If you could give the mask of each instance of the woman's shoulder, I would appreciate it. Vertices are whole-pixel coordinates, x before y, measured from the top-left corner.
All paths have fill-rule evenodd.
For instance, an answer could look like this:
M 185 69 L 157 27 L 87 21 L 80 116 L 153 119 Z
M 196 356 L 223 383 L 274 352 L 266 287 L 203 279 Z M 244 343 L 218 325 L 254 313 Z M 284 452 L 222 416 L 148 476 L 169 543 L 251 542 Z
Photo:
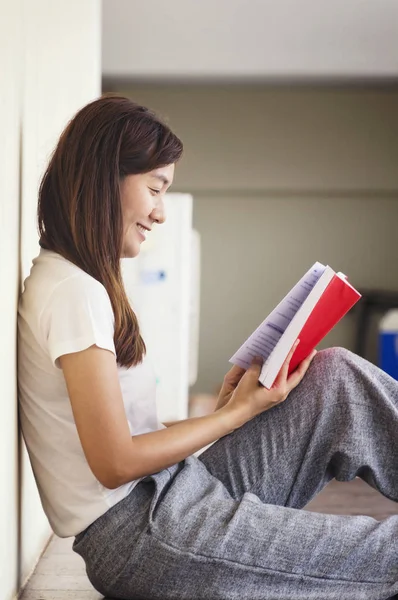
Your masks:
M 54 367 L 60 368 L 59 359 L 61 355 L 80 351 L 94 344 L 115 353 L 114 338 L 115 319 L 109 296 L 103 284 L 72 263 L 55 253 L 51 255 L 41 253 L 34 262 L 19 303 L 18 326 L 20 347 L 29 346 L 30 350 L 40 347 L 50 358 Z
M 33 261 L 30 273 L 24 282 L 24 286 L 19 305 L 19 311 L 28 311 L 36 314 L 41 313 L 52 301 L 77 302 L 82 298 L 90 297 L 95 301 L 100 298 L 110 302 L 108 294 L 103 284 L 76 265 L 59 254 L 42 248 L 38 256 Z

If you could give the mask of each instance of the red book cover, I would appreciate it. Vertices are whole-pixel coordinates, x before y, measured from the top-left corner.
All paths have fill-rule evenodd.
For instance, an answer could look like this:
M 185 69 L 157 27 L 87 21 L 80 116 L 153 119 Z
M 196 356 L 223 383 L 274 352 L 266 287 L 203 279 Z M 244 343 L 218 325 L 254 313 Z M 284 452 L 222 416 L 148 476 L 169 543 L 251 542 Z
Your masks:
M 309 355 L 316 346 L 343 317 L 361 297 L 361 294 L 352 287 L 343 279 L 336 275 L 334 275 L 331 281 L 320 298 L 310 315 L 298 336 L 300 342 L 291 360 L 289 368 L 289 374 Z

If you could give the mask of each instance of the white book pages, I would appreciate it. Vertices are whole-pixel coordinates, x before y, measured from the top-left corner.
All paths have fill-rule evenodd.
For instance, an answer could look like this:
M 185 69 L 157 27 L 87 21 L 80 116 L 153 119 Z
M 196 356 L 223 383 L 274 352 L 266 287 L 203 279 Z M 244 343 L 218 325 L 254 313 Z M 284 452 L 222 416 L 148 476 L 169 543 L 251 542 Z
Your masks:
M 253 357 L 257 355 L 262 356 L 264 360 L 268 359 L 297 312 L 303 304 L 324 272 L 326 268 L 323 264 L 316 262 L 299 281 L 287 294 L 270 314 L 249 337 L 228 362 L 230 362 L 246 369 L 251 365 Z
M 334 270 L 331 267 L 327 266 L 324 271 L 284 332 L 273 351 L 263 365 L 260 375 L 259 380 L 268 390 L 273 384 L 289 352 L 314 308 L 329 284 L 332 280 L 335 274 Z

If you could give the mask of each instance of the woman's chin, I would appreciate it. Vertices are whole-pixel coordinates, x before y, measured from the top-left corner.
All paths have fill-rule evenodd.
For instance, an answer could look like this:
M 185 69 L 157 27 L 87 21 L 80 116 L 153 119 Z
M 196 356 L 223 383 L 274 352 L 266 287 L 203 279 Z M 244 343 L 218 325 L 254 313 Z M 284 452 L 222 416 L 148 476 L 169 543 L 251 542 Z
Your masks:
M 140 245 L 130 245 L 123 248 L 122 258 L 133 258 L 137 256 L 140 252 Z

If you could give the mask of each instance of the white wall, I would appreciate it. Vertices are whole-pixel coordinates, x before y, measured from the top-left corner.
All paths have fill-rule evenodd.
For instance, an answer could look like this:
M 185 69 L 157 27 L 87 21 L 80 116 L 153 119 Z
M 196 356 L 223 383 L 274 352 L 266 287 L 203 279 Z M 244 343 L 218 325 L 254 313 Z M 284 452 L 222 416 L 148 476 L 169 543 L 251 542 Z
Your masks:
M 193 0 L 147 0 L 141 3 L 128 0 L 103 0 L 103 66 L 105 76 L 166 80 L 171 77 L 179 79 L 253 79 L 260 80 L 276 78 L 291 79 L 358 77 L 398 77 L 398 3 L 394 0 Z
M 16 315 L 19 287 L 19 171 L 20 149 L 20 116 L 22 55 L 20 46 L 21 38 L 20 24 L 21 20 L 21 1 L 15 0 L 6 12 L 4 2 L 0 2 L 0 68 L 1 78 L 0 109 L 0 128 L 2 139 L 0 145 L 0 334 L 1 338 L 0 351 L 1 410 L 0 429 L 0 597 L 8 600 L 15 593 L 17 584 L 18 506 L 18 462 L 16 352 Z
M 182 138 L 185 148 L 183 159 L 177 168 L 173 190 L 192 193 L 194 200 L 193 223 L 201 236 L 202 263 L 199 365 L 199 377 L 193 391 L 213 392 L 229 367 L 228 360 L 246 338 L 309 267 L 318 259 L 348 274 L 355 286 L 398 289 L 397 231 L 398 213 L 398 89 L 280 89 L 261 86 L 147 86 L 121 89 L 134 99 L 159 111 Z M 339 344 L 353 348 L 355 319 L 352 313 L 329 335 L 322 346 Z
M 101 91 L 100 40 L 100 3 L 96 0 L 76 0 L 60 3 L 49 0 L 30 0 L 25 3 L 25 42 L 26 46 L 24 88 L 22 115 L 23 138 L 22 149 L 22 208 L 21 231 L 21 258 L 22 280 L 29 274 L 32 259 L 39 251 L 36 224 L 37 190 L 39 181 L 56 141 L 67 122 L 79 108 L 99 95 Z M 42 512 L 39 498 L 26 451 L 22 455 L 21 574 L 22 584 L 26 580 L 48 536 L 49 528 L 47 520 Z
M 19 439 L 20 454 L 18 459 L 17 410 L 15 344 L 17 299 L 23 281 L 29 273 L 32 259 L 38 252 L 36 213 L 38 184 L 46 163 L 59 135 L 67 122 L 80 107 L 100 94 L 100 0 L 71 0 L 67 3 L 60 3 L 49 0 L 24 0 L 9 2 L 0 0 L 0 38 L 2 45 L 0 55 L 1 88 L 0 101 L 0 129 L 6 140 L 0 147 L 0 231 L 1 241 L 0 268 L 1 294 L 0 298 L 1 378 L 3 388 L 2 417 L 0 421 L 0 471 L 2 475 L 0 490 L 0 596 L 7 600 L 15 594 L 19 584 L 23 584 L 33 568 L 51 533 L 49 525 L 43 512 L 23 440 Z

